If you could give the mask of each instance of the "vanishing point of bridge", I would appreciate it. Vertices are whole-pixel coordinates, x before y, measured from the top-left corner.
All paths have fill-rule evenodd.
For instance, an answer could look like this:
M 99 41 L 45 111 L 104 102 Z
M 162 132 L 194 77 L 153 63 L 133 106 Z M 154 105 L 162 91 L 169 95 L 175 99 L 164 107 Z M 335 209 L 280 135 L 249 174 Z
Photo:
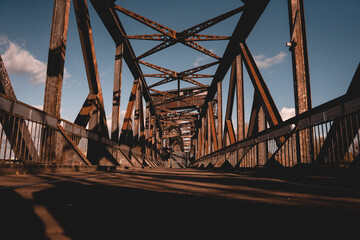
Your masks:
M 115 63 L 113 93 L 103 93 L 96 59 L 87 0 L 72 0 L 73 4 L 89 88 L 89 93 L 73 123 L 61 118 L 60 112 L 70 6 L 71 0 L 55 0 L 50 40 L 43 112 L 18 100 L 0 55 L 0 172 L 18 174 L 0 176 L 0 188 L 5 194 L 5 215 L 25 213 L 24 219 L 18 220 L 13 216 L 7 220 L 26 224 L 25 229 L 35 236 L 73 238 L 91 237 L 108 233 L 116 234 L 117 218 L 123 216 L 119 224 L 130 230 L 119 230 L 118 234 L 138 235 L 137 229 L 141 228 L 148 233 L 191 234 L 202 232 L 202 236 L 225 236 L 236 231 L 238 217 L 243 218 L 240 222 L 245 229 L 246 237 L 277 236 L 282 232 L 287 234 L 304 230 L 299 236 L 308 237 L 307 232 L 317 231 L 321 236 L 326 232 L 345 234 L 356 234 L 356 227 L 360 206 L 357 168 L 360 164 L 360 115 L 360 65 L 356 69 L 346 94 L 314 108 L 312 106 L 303 0 L 288 0 L 290 36 L 287 45 L 291 53 L 296 116 L 284 122 L 246 42 L 270 0 L 244 1 L 237 8 L 179 32 L 122 7 L 113 1 L 89 0 L 114 42 Z M 179 72 L 148 62 L 145 58 L 176 45 L 181 44 L 214 59 L 209 63 Z M 203 31 L 237 14 L 240 18 L 231 36 L 205 35 Z M 156 31 L 156 34 L 128 35 L 117 14 L 123 14 Z M 243 73 L 249 74 L 254 92 L 249 124 L 245 127 Z M 121 94 L 122 70 L 124 62 L 133 76 L 133 83 L 128 103 L 120 103 Z M 131 44 L 134 38 L 139 41 L 159 41 L 158 45 L 137 56 Z M 227 41 L 226 49 L 220 56 L 200 45 L 204 41 Z M 108 130 L 103 98 L 103 94 L 112 94 L 112 120 Z M 128 104 L 124 119 L 120 129 L 120 104 Z M 228 90 L 221 87 L 227 71 L 231 72 Z M 85 216 L 93 208 L 93 213 L 99 222 L 86 220 Z M 165 90 L 169 82 L 176 82 L 178 88 Z M 256 218 L 256 214 L 268 214 L 262 221 Z M 190 83 L 193 87 L 181 88 L 182 82 Z M 215 73 L 206 72 L 210 67 L 216 67 Z M 263 235 L 257 233 L 258 229 L 267 229 Z M 144 74 L 142 69 L 151 70 L 152 74 Z M 31 221 L 42 230 L 31 227 Z M 75 217 L 69 221 L 67 214 Z M 233 113 L 237 120 L 233 125 Z M 19 208 L 11 207 L 16 202 Z M 99 230 L 90 229 L 97 225 Z M 309 219 L 316 212 L 317 217 Z M 285 209 L 289 213 L 279 213 Z

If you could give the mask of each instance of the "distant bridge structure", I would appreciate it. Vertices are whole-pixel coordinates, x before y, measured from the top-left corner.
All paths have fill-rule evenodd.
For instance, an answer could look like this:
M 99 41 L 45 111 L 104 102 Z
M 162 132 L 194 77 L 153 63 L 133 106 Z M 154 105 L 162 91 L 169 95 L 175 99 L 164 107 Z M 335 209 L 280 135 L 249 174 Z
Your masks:
M 179 32 L 122 7 L 111 1 L 89 0 L 115 43 L 114 54 L 115 58 L 111 130 L 107 124 L 103 96 L 100 79 L 96 60 L 87 0 L 73 0 L 74 7 L 89 88 L 89 93 L 73 123 L 61 118 L 60 113 L 70 5 L 70 0 L 55 0 L 49 49 L 43 111 L 37 109 L 17 100 L 4 64 L 0 57 L 0 168 L 48 166 L 52 167 L 71 166 L 85 167 L 90 166 L 163 168 L 167 167 L 224 168 L 231 169 L 265 167 L 288 167 L 303 166 L 325 168 L 358 168 L 360 163 L 360 138 L 359 134 L 360 120 L 360 64 L 357 68 L 346 94 L 314 108 L 312 106 L 303 0 L 288 0 L 290 35 L 288 45 L 292 56 L 293 79 L 296 117 L 283 121 L 246 41 L 270 0 L 243 1 L 242 6 Z M 178 72 L 146 61 L 146 57 L 169 48 L 176 44 L 182 44 L 213 59 L 211 63 Z M 125 61 L 134 79 L 123 123 L 120 130 L 120 107 L 122 67 Z M 241 15 L 231 36 L 207 35 L 201 32 L 236 14 Z M 158 32 L 158 34 L 128 35 L 117 14 L 124 14 Z M 253 100 L 248 129 L 245 128 L 243 75 L 246 68 L 254 88 Z M 149 41 L 159 41 L 158 45 L 139 55 L 135 55 L 130 39 Z M 225 51 L 219 56 L 201 45 L 201 41 L 228 41 Z M 230 69 L 231 73 L 229 89 L 222 89 L 222 82 Z M 178 89 L 158 90 L 158 86 L 166 87 L 169 82 L 177 82 Z M 235 130 L 232 119 L 235 94 L 237 123 Z M 206 72 L 209 67 L 217 67 L 214 75 Z M 181 88 L 181 82 L 191 83 L 193 87 Z M 154 73 L 144 74 L 142 68 L 152 69 Z M 199 79 L 211 79 L 211 84 L 204 84 Z M 149 86 L 147 79 L 159 79 Z M 221 109 L 226 94 L 226 110 Z

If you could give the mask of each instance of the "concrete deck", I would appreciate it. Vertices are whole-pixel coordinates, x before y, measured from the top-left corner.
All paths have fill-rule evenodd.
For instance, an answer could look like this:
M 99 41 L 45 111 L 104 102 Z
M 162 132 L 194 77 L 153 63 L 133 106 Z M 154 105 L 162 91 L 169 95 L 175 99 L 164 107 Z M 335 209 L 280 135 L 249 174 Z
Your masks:
M 12 239 L 136 239 L 141 237 L 201 239 L 228 239 L 236 237 L 238 239 L 266 239 L 270 237 L 284 239 L 342 239 L 360 237 L 359 221 L 360 211 L 360 175 L 354 172 L 328 173 L 329 172 L 300 174 L 293 171 L 275 172 L 263 171 L 249 171 L 232 173 L 187 169 L 130 169 L 111 172 L 92 171 L 88 172 L 64 172 L 10 175 L 0 176 L 0 192 L 1 212 L 0 237 L 8 236 Z

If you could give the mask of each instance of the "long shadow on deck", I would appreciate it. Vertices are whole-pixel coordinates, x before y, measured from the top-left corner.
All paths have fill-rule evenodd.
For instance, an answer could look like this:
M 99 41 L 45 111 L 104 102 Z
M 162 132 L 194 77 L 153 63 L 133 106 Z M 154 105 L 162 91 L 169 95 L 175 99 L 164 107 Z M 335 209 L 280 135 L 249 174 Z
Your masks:
M 142 237 L 170 238 L 205 239 L 265 239 L 271 237 L 283 239 L 335 239 L 359 236 L 358 221 L 360 214 L 360 205 L 353 211 L 348 208 L 342 208 L 344 205 L 315 207 L 306 203 L 288 205 L 275 201 L 280 196 L 256 192 L 256 189 L 290 193 L 294 191 L 304 193 L 309 186 L 299 186 L 285 182 L 273 182 L 275 185 L 265 179 L 238 178 L 233 174 L 221 176 L 221 174 L 195 172 L 190 175 L 186 172 L 125 171 L 118 173 L 113 173 L 94 179 L 84 179 L 77 181 L 68 176 L 68 181 L 52 182 L 53 187 L 34 192 L 34 200 L 30 202 L 23 200 L 13 191 L 8 190 L 1 192 L 4 211 L 1 218 L 6 221 L 2 224 L 3 233 L 10 233 L 16 231 L 13 239 L 21 239 L 20 236 L 26 236 L 26 239 L 44 239 L 44 225 L 31 210 L 33 204 L 44 206 L 62 228 L 65 235 L 73 239 L 138 239 Z M 226 186 L 244 186 L 253 190 L 234 189 L 235 198 L 225 197 L 210 192 L 218 190 L 222 186 L 231 192 Z M 210 184 L 202 188 L 209 191 L 209 195 L 205 191 L 197 194 L 199 182 Z M 43 179 L 47 181 L 55 180 L 51 175 L 41 175 Z M 197 187 L 192 189 L 184 184 L 184 181 Z M 254 201 L 240 196 L 256 196 Z M 359 192 L 346 195 L 355 198 Z M 326 189 L 321 189 L 321 196 L 326 195 Z M 329 190 L 328 195 L 332 197 L 334 190 Z M 7 216 L 13 216 L 11 221 L 7 221 Z M 315 194 L 317 190 L 311 189 L 310 193 Z M 256 201 L 262 197 L 267 201 Z M 310 204 L 312 199 L 307 199 Z M 271 198 L 276 199 L 272 203 Z

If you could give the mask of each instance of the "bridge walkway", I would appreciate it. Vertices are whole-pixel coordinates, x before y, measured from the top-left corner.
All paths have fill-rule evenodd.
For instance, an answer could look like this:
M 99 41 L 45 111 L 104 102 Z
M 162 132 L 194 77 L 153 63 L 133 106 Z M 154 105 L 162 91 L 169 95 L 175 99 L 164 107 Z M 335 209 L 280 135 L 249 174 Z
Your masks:
M 299 171 L 295 169 L 273 170 L 244 170 L 240 172 L 220 172 L 208 170 L 180 169 L 121 169 L 111 172 L 94 171 L 50 172 L 4 175 L 0 176 L 1 225 L 1 236 L 9 236 L 13 239 L 78 239 L 136 239 L 140 237 L 175 238 L 184 237 L 188 238 L 211 239 L 217 238 L 226 239 L 235 236 L 245 239 L 261 239 L 272 237 L 283 239 L 318 239 L 325 236 L 331 239 L 347 236 L 360 236 L 358 221 L 360 214 L 360 176 L 357 171 L 344 169 Z

